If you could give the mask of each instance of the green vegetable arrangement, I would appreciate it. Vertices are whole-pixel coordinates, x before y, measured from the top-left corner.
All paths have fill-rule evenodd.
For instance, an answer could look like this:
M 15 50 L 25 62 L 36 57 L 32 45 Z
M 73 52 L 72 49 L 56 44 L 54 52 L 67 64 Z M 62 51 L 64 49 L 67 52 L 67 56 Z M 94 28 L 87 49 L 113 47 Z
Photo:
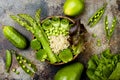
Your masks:
M 30 44 L 32 49 L 36 50 L 36 58 L 41 61 L 46 61 L 46 60 L 50 62 L 51 64 L 63 62 L 64 63 L 66 63 L 70 61 L 74 58 L 74 56 L 79 54 L 82 51 L 83 47 L 82 48 L 83 41 L 84 40 L 80 39 L 79 40 L 77 45 L 71 44 L 69 40 L 73 37 L 70 36 L 70 31 L 75 25 L 76 24 L 69 19 L 64 17 L 54 16 L 50 18 L 47 18 L 41 22 L 40 21 L 40 15 L 41 11 L 42 10 L 38 9 L 35 14 L 35 18 L 32 18 L 30 15 L 26 14 L 18 14 L 17 16 L 13 15 L 11 15 L 11 18 L 19 24 L 24 27 L 28 30 L 34 35 L 34 39 L 32 40 Z M 76 39 L 77 37 L 81 37 L 80 34 L 80 29 L 73 32 L 76 34 L 72 35 L 74 34 L 71 35 L 74 36 L 77 34 Z M 80 28 L 80 26 L 79 24 L 76 29 Z M 74 39 L 72 42 L 74 43 Z M 80 24 L 80 22 L 78 23 Z
M 26 14 L 18 14 L 18 16 L 11 15 L 11 18 L 22 26 L 24 27 L 31 32 L 32 32 L 32 33 L 36 38 L 42 45 L 43 48 L 46 52 L 49 59 L 52 64 L 56 62 L 57 62 L 57 60 L 50 47 L 49 44 L 48 40 L 47 39 L 49 38 L 47 38 L 45 33 L 42 28 L 40 23 L 37 22 L 41 20 L 37 20 L 40 18 L 40 10 L 37 10 L 35 17 L 37 18 L 33 19 L 30 15 Z
M 107 50 L 103 51 L 99 57 L 97 55 L 93 55 L 88 62 L 87 72 L 87 76 L 88 76 L 90 80 L 119 80 L 120 78 L 119 73 L 120 75 L 120 69 L 119 71 L 120 63 L 120 55 L 118 54 L 112 54 L 110 51 L 110 49 L 105 49 Z

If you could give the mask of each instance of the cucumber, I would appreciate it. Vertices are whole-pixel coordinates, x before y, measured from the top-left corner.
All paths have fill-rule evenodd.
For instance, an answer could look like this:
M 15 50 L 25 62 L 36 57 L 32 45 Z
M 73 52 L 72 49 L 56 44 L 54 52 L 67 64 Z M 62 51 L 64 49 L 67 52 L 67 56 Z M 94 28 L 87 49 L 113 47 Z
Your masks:
M 8 50 L 6 50 L 6 66 L 5 64 L 6 68 L 6 71 L 9 72 L 12 62 L 12 55 L 10 51 Z
M 18 32 L 17 30 L 10 26 L 4 26 L 3 29 L 3 33 L 6 38 L 17 48 L 21 49 L 25 49 L 27 45 L 27 41 L 25 37 Z

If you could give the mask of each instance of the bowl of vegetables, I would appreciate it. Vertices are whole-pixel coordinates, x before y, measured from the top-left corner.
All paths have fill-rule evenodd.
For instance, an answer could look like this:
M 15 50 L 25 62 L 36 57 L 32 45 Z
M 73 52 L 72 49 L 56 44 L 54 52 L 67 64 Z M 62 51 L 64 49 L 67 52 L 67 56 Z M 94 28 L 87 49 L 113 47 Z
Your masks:
M 35 16 L 34 18 L 31 16 L 27 14 L 18 14 L 17 16 L 13 15 L 10 16 L 12 19 L 25 28 L 32 33 L 34 37 L 31 41 L 30 45 L 33 50 L 35 50 L 36 55 L 36 59 L 50 63 L 50 64 L 59 65 L 67 63 L 73 60 L 83 51 L 84 47 L 84 32 L 86 32 L 86 30 L 83 25 L 84 24 L 81 24 L 79 20 L 73 20 L 68 17 L 60 16 L 51 16 L 46 18 L 41 21 L 40 20 L 41 9 L 39 9 L 35 12 Z
M 80 27 L 80 23 L 79 21 L 75 22 L 75 21 L 67 17 L 61 16 L 51 16 L 46 18 L 41 21 L 41 27 L 42 31 L 41 31 L 43 34 L 44 38 L 43 40 L 45 41 L 41 41 L 44 43 L 39 43 L 39 42 L 35 36 L 34 38 L 31 42 L 31 48 L 32 46 L 35 50 L 36 48 L 36 58 L 41 61 L 45 61 L 51 64 L 57 65 L 61 65 L 69 62 L 75 59 L 78 55 L 79 54 L 83 51 L 83 44 L 84 42 L 82 36 L 83 36 L 80 28 L 81 26 Z M 39 36 L 41 36 L 40 34 Z M 45 49 L 46 47 L 46 51 Z

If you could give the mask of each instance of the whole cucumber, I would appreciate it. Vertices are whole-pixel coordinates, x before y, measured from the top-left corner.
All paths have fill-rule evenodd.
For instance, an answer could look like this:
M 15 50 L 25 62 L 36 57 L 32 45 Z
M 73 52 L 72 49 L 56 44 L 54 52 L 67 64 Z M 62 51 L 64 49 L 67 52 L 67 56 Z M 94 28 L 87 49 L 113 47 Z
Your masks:
M 27 44 L 27 41 L 25 37 L 20 34 L 17 30 L 10 26 L 4 26 L 3 29 L 3 33 L 6 38 L 16 47 L 20 49 L 22 49 L 26 48 Z
M 10 51 L 8 50 L 6 50 L 6 70 L 8 73 L 11 66 L 12 62 L 12 55 Z

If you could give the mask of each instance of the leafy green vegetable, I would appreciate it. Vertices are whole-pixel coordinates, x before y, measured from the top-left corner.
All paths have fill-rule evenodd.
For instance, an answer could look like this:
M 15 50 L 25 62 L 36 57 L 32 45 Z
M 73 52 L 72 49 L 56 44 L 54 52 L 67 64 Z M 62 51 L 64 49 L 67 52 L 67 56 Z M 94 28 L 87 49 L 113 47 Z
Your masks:
M 90 80 L 108 80 L 109 77 L 114 70 L 119 60 L 119 55 L 115 55 L 111 54 L 110 49 L 107 49 L 101 53 L 101 54 L 99 59 L 97 55 L 93 55 L 88 62 L 88 65 L 87 72 L 86 72 L 88 77 L 89 77 Z M 115 80 L 114 78 L 113 80 Z
M 81 41 L 76 45 L 72 45 L 72 47 L 71 47 L 73 51 L 74 55 L 79 54 L 83 49 L 83 42 Z
M 120 80 L 120 62 L 118 62 L 116 67 L 114 71 L 112 73 L 109 78 L 109 80 Z
M 99 59 L 97 55 L 95 53 L 95 56 L 94 54 L 88 62 L 88 68 L 87 73 L 88 77 L 92 80 L 96 80 L 95 79 L 99 80 L 97 76 L 94 75 L 94 71 L 95 71 L 99 62 Z
M 71 51 L 68 47 L 68 49 L 65 49 L 59 53 L 59 57 L 62 61 L 66 63 L 72 60 L 73 58 L 73 56 Z

